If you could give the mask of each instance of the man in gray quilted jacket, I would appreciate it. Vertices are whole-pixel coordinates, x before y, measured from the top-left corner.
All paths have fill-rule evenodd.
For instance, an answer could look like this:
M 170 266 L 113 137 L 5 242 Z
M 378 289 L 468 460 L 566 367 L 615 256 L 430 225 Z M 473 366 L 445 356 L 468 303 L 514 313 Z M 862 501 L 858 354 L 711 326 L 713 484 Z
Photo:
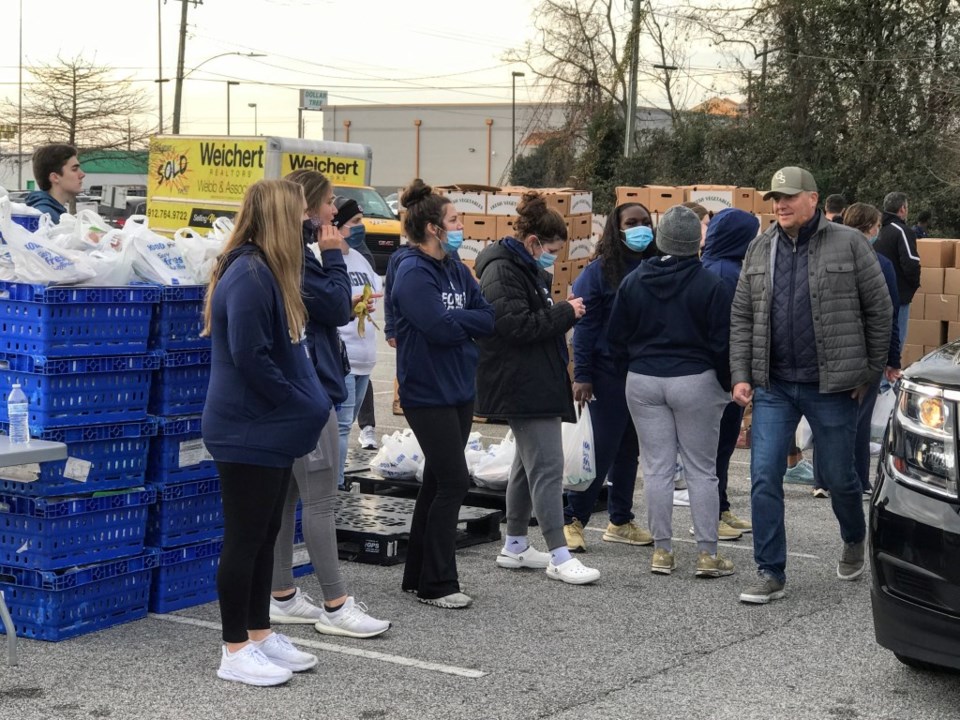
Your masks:
M 880 378 L 886 362 L 893 308 L 876 255 L 860 231 L 829 221 L 818 208 L 817 186 L 811 173 L 799 167 L 785 167 L 775 173 L 764 199 L 773 199 L 778 222 L 751 244 L 744 259 L 731 314 L 730 354 L 734 401 L 744 406 L 753 401 L 751 496 L 757 578 L 739 595 L 742 602 L 763 604 L 784 597 L 786 554 L 783 483 L 786 460 L 801 415 L 807 417 L 816 439 L 817 459 L 839 524 L 843 546 L 837 568 L 838 578 L 852 581 L 863 573 L 865 524 L 860 483 L 855 472 L 854 451 L 858 406 L 870 385 Z

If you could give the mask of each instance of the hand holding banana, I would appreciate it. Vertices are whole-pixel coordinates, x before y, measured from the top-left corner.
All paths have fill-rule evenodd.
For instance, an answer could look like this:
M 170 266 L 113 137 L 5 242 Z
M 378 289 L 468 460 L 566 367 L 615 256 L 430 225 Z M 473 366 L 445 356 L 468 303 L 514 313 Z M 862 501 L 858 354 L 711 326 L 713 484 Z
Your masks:
M 382 293 L 374 293 L 372 288 L 369 284 L 365 284 L 362 293 L 353 298 L 354 305 L 353 312 L 358 321 L 357 332 L 359 337 L 365 337 L 365 323 L 368 318 L 372 325 L 379 330 L 379 328 L 370 315 L 376 310 L 375 299 L 382 297 Z

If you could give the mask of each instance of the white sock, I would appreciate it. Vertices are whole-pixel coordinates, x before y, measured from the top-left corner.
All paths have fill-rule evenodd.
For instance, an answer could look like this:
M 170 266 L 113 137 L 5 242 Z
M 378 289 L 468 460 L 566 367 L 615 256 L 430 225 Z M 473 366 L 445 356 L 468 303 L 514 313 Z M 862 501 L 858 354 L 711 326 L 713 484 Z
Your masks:
M 552 564 L 558 566 L 572 559 L 572 556 L 569 550 L 566 546 L 562 546 L 550 551 Z
M 507 535 L 506 538 L 505 549 L 508 551 L 516 554 L 524 552 L 529 546 L 529 542 L 527 536 L 513 536 Z

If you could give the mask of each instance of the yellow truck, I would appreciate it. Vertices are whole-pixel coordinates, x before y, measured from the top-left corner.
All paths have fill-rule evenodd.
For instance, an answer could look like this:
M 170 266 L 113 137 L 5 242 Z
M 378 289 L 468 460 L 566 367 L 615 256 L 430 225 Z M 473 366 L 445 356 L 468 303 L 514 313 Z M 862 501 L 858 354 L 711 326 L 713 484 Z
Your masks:
M 258 136 L 221 136 L 159 135 L 150 139 L 146 211 L 151 229 L 169 235 L 186 226 L 201 232 L 209 231 L 217 217 L 233 217 L 239 207 L 247 187 L 258 179 L 282 177 L 297 169 L 314 169 L 326 175 L 335 184 L 335 193 L 355 195 L 366 215 L 367 244 L 374 256 L 378 272 L 384 272 L 389 256 L 399 245 L 400 225 L 382 199 L 370 185 L 372 149 L 363 144 Z

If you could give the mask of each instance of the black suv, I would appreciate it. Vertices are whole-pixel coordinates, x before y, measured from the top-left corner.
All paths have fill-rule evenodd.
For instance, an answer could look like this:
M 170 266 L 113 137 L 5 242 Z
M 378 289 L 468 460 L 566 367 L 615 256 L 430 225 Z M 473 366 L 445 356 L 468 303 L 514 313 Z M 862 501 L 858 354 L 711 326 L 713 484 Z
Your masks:
M 960 497 L 958 493 L 958 411 L 960 407 L 960 341 L 952 342 L 910 366 L 900 383 L 896 404 L 888 425 L 877 470 L 877 484 L 870 508 L 870 551 L 873 581 L 871 594 L 876 640 L 905 664 L 923 669 L 944 668 L 960 669 Z

